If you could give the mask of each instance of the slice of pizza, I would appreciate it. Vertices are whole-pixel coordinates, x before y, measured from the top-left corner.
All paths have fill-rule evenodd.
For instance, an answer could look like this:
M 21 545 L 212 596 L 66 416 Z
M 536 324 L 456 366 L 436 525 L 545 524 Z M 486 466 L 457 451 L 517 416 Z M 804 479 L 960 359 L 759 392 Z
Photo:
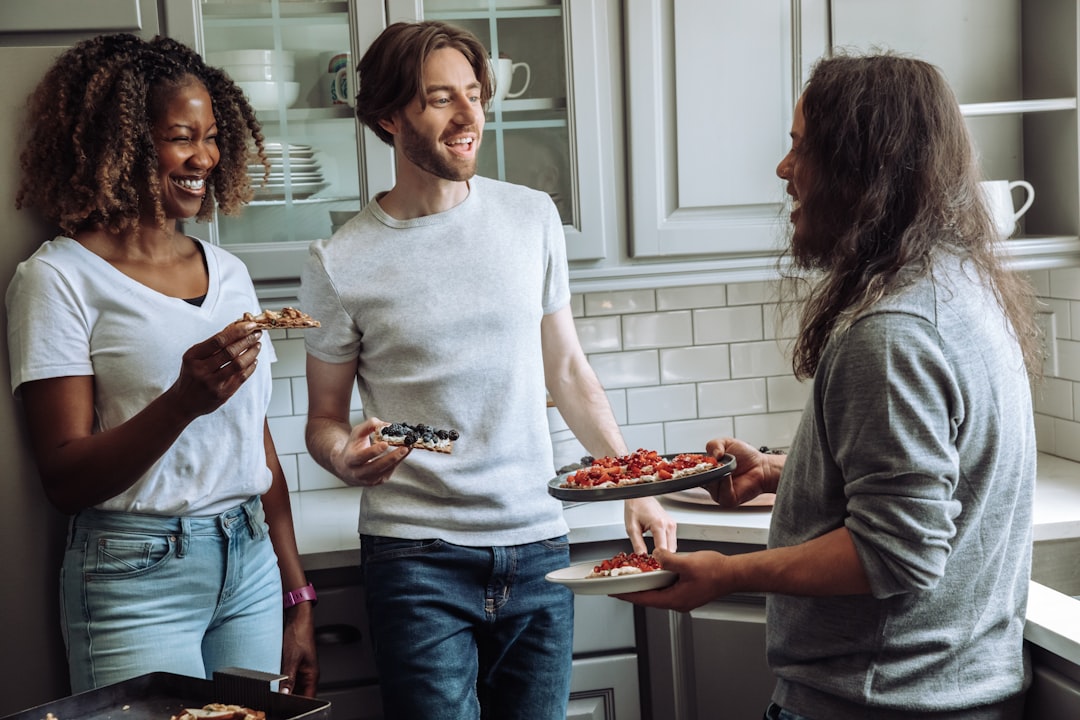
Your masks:
M 249 322 L 254 322 L 261 327 L 272 329 L 290 329 L 320 327 L 321 323 L 302 311 L 291 307 L 285 307 L 279 312 L 266 309 L 257 315 L 248 312 L 244 313 L 240 321 Z
M 452 453 L 454 443 L 459 437 L 458 431 L 451 429 L 438 429 L 422 423 L 416 425 L 400 422 L 382 424 L 371 436 L 371 442 L 383 441 L 392 446 L 404 446 L 448 454 Z
M 707 454 L 682 453 L 668 459 L 651 450 L 639 449 L 627 455 L 615 457 L 608 456 L 594 459 L 592 464 L 568 475 L 562 484 L 562 488 L 591 489 L 612 488 L 675 479 L 703 473 L 716 468 L 720 464 L 715 458 Z
M 610 559 L 603 561 L 594 567 L 592 572 L 585 577 L 590 578 L 615 577 L 625 575 L 644 573 L 662 569 L 660 563 L 650 555 L 642 553 L 632 553 L 620 552 Z

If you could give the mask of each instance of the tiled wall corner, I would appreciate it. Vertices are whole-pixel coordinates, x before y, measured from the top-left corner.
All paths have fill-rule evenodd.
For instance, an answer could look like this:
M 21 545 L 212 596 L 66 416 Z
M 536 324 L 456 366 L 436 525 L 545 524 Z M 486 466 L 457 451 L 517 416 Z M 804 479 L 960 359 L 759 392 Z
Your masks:
M 1031 272 L 1030 277 L 1041 302 L 1041 310 L 1051 315 L 1042 326 L 1052 332 L 1054 336 L 1044 338 L 1049 351 L 1056 353 L 1056 363 L 1050 366 L 1041 382 L 1032 387 L 1033 403 L 1036 415 L 1036 430 L 1039 449 L 1044 452 L 1080 462 L 1080 268 L 1063 268 Z

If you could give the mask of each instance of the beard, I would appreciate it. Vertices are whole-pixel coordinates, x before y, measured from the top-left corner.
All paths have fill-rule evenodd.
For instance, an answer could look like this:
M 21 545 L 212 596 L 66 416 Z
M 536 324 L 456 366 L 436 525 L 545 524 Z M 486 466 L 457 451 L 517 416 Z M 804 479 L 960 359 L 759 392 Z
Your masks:
M 403 154 L 408 160 L 421 169 L 439 178 L 454 181 L 466 181 L 476 174 L 476 156 L 466 159 L 440 153 L 441 143 L 435 144 L 420 134 L 407 118 L 403 118 L 402 130 L 396 141 L 400 142 Z M 479 134 L 475 143 L 479 144 L 480 140 Z

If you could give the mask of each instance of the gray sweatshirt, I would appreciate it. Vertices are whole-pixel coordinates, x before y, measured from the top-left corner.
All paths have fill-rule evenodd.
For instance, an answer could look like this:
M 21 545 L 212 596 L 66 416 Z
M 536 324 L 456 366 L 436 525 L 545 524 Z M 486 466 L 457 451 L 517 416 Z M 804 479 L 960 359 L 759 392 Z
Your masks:
M 1032 539 L 1032 499 L 1036 468 L 1036 446 L 1029 383 L 1017 342 L 990 291 L 955 258 L 940 258 L 933 274 L 878 304 L 828 343 L 814 380 L 814 389 L 794 439 L 780 483 L 770 534 L 769 547 L 792 546 L 846 525 L 872 586 L 872 595 L 813 598 L 776 595 L 768 597 L 768 656 L 779 680 L 773 700 L 789 710 L 817 719 L 917 717 L 999 702 L 1026 689 L 1029 679 L 1023 639 Z

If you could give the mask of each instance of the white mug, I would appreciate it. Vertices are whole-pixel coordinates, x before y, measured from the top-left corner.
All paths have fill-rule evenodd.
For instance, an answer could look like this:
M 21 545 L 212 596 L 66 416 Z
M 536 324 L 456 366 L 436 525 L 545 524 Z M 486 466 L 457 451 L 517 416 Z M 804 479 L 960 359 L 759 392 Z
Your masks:
M 321 83 L 324 104 L 331 106 L 345 104 L 352 106 L 355 102 L 355 93 L 349 77 L 351 61 L 350 53 L 343 51 L 324 53 L 320 57 L 320 66 L 324 74 Z
M 1000 240 L 1007 238 L 1015 232 L 1017 221 L 1027 212 L 1034 200 L 1034 188 L 1029 182 L 1022 180 L 1009 181 L 1004 179 L 979 183 L 989 210 Z M 1024 188 L 1026 197 L 1020 208 L 1016 210 L 1013 199 L 1012 192 L 1017 187 Z
M 514 62 L 509 58 L 499 58 L 490 62 L 495 84 L 494 93 L 494 98 L 500 101 L 504 99 L 520 97 L 528 88 L 531 78 L 531 71 L 529 65 L 523 62 Z M 525 69 L 525 82 L 516 92 L 510 92 L 510 88 L 513 82 L 513 77 L 518 69 Z

